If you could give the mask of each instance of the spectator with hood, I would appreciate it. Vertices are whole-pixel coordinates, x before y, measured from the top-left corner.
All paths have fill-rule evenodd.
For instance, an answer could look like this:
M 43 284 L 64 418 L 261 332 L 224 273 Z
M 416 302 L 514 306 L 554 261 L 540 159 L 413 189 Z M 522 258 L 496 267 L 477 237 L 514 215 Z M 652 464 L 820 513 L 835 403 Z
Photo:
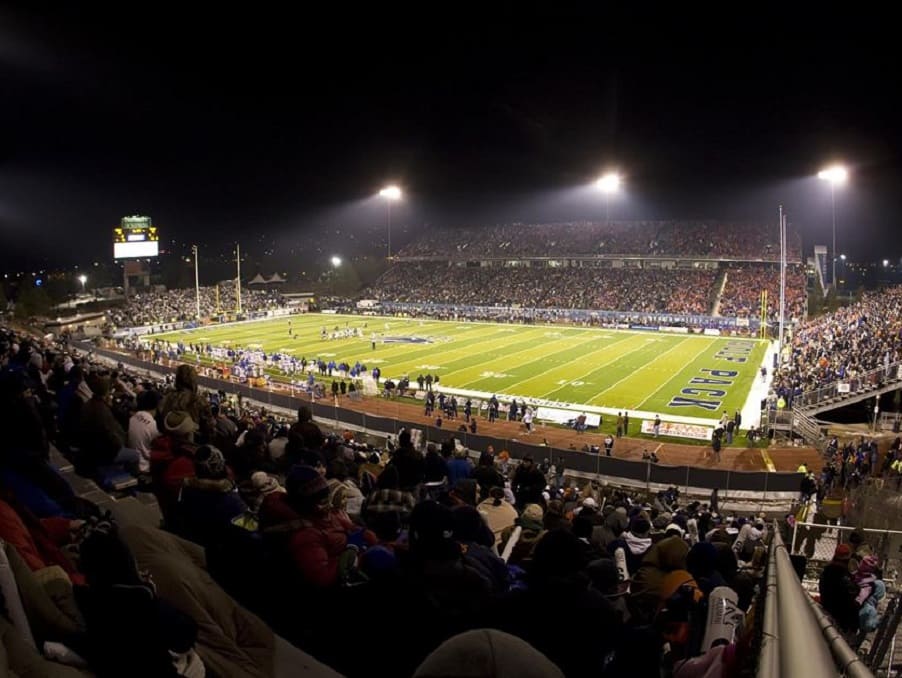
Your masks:
M 90 381 L 92 396 L 82 410 L 79 464 L 87 471 L 95 471 L 98 467 L 113 464 L 122 464 L 132 471 L 137 473 L 140 455 L 133 449 L 125 447 L 127 439 L 126 433 L 114 415 L 108 401 L 110 389 L 109 377 L 94 375 Z
M 198 393 L 197 376 L 195 369 L 189 365 L 182 364 L 176 369 L 175 378 L 175 390 L 165 396 L 160 406 L 160 416 L 164 418 L 171 412 L 176 411 L 187 412 L 198 426 L 198 432 L 202 442 L 210 441 L 214 431 L 214 422 L 209 400 Z
M 647 552 L 651 547 L 652 541 L 650 536 L 651 524 L 646 513 L 643 511 L 633 516 L 630 522 L 628 531 L 609 545 L 609 551 L 616 561 L 617 549 L 622 549 L 625 558 L 628 571 L 631 575 L 638 570 Z

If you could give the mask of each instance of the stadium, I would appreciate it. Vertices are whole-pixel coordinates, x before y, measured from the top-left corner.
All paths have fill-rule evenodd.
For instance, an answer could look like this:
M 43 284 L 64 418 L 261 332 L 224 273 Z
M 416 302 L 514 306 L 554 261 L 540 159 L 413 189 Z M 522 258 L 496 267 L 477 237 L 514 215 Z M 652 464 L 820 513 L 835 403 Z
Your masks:
M 0 173 L 0 429 L 0 677 L 328 678 L 378 675 L 420 678 L 774 678 L 899 676 L 896 642 L 902 614 L 902 258 L 896 260 L 899 169 L 886 149 L 894 135 L 884 81 L 859 68 L 824 75 L 775 58 L 741 69 L 720 54 L 717 32 L 704 36 L 705 55 L 691 67 L 650 28 L 638 37 L 644 59 L 604 57 L 615 36 L 555 21 L 521 35 L 508 17 L 506 30 L 426 28 L 364 40 L 349 24 L 266 20 L 257 36 L 257 12 L 119 16 L 114 8 L 66 9 L 54 17 L 15 15 L 0 60 L 15 106 L 0 111 L 11 134 Z

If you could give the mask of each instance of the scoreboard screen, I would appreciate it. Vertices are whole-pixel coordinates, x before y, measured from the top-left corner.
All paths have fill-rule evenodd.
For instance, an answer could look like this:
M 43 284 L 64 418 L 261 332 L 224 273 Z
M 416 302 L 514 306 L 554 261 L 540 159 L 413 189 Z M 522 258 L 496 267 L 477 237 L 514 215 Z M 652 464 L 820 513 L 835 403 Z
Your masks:
M 113 230 L 113 239 L 114 259 L 143 258 L 159 256 L 159 237 L 156 227 L 143 225 L 124 228 L 120 227 Z M 148 225 L 151 220 L 147 219 Z

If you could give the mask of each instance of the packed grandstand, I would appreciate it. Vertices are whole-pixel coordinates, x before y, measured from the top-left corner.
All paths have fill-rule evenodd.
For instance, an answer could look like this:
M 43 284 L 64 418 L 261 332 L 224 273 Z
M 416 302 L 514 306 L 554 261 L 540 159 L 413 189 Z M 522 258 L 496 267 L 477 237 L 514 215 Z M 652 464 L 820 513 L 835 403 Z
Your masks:
M 711 501 L 689 501 L 673 489 L 650 494 L 611 490 L 569 474 L 552 454 L 544 463 L 492 449 L 467 450 L 450 436 L 441 444 L 422 445 L 409 431 L 375 445 L 350 431 L 329 432 L 303 406 L 291 417 L 199 387 L 196 368 L 167 359 L 157 375 L 100 359 L 87 346 L 21 330 L 0 331 L 0 412 L 6 439 L 1 461 L 0 534 L 12 576 L 0 581 L 12 628 L 27 638 L 15 662 L 30 661 L 34 675 L 164 676 L 379 675 L 432 677 L 453 675 L 464 659 L 525 676 L 653 676 L 734 676 L 755 663 L 759 646 L 737 620 L 763 603 L 763 575 L 773 530 L 757 510 L 728 514 Z M 475 229 L 424 237 L 404 249 L 391 269 L 359 297 L 405 303 L 756 317 L 762 289 L 768 291 L 768 321 L 775 319 L 776 267 L 771 240 L 758 234 L 741 240 L 726 226 L 653 222 L 634 227 L 563 225 Z M 838 312 L 806 320 L 806 278 L 793 248 L 786 288 L 792 326 L 787 359 L 773 376 L 772 391 L 784 399 L 901 360 L 902 288 L 873 292 Z M 118 522 L 76 491 L 80 478 L 58 473 L 60 451 L 83 477 L 107 485 L 133 474 L 139 492 L 155 497 L 164 530 Z M 109 313 L 110 326 L 129 328 L 197 321 L 194 289 L 140 294 Z M 873 578 L 852 581 L 821 585 L 824 603 L 849 638 L 867 630 L 856 612 L 872 602 Z M 202 288 L 201 316 L 214 319 L 237 304 L 225 286 Z M 285 301 L 277 293 L 242 292 L 242 308 L 249 313 L 282 309 Z M 735 613 L 712 639 L 706 608 L 726 602 Z M 836 550 L 839 566 L 853 558 L 875 568 L 861 544 Z M 829 473 L 813 479 L 808 494 L 824 494 L 838 479 Z M 530 263 L 526 266 L 466 266 L 496 257 Z M 569 257 L 567 266 L 534 265 L 548 256 Z M 879 473 L 901 479 L 894 455 Z M 637 265 L 611 265 L 625 254 L 641 256 Z M 662 266 L 667 257 L 687 257 L 688 266 Z M 792 517 L 778 526 L 790 540 Z

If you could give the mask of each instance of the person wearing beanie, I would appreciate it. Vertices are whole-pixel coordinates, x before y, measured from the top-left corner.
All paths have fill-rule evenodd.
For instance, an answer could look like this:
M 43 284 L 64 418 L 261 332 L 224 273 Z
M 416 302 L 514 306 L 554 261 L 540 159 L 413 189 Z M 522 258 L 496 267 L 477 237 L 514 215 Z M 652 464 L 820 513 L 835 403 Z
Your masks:
M 622 507 L 613 508 L 604 519 L 602 526 L 596 526 L 593 530 L 593 535 L 592 540 L 609 554 L 613 553 L 610 549 L 610 545 L 616 541 L 620 540 L 629 523 L 627 515 L 626 509 Z
M 544 512 L 540 504 L 530 504 L 525 507 L 521 516 L 515 521 L 515 525 L 502 530 L 501 540 L 498 546 L 499 553 L 504 553 L 508 541 L 511 537 L 515 526 L 521 526 L 521 532 L 518 540 L 512 550 L 508 563 L 514 565 L 521 564 L 531 558 L 535 548 L 542 536 L 546 533 L 543 522 Z
M 851 548 L 846 544 L 839 544 L 836 548 L 832 561 L 823 569 L 819 582 L 820 601 L 822 606 L 834 620 L 841 631 L 848 637 L 857 632 L 859 624 L 859 605 L 856 599 L 859 593 L 859 588 L 852 579 L 849 569 L 849 564 L 852 554 Z
M 178 517 L 176 523 L 176 533 L 185 538 L 206 547 L 220 542 L 235 518 L 245 513 L 248 508 L 236 489 L 235 483 L 230 479 L 224 456 L 218 448 L 209 445 L 200 447 L 195 454 L 195 466 L 196 476 L 184 479 L 177 506 Z
M 567 520 L 564 515 L 563 502 L 559 500 L 555 499 L 548 502 L 546 510 L 543 519 L 543 525 L 546 530 L 560 529 L 571 529 L 572 526 L 571 521 Z
M 876 556 L 872 555 L 868 555 L 863 558 L 860 563 L 853 576 L 853 580 L 859 588 L 859 592 L 856 597 L 856 601 L 860 607 L 872 594 L 874 590 L 874 584 L 878 567 L 878 560 Z
M 464 632 L 447 640 L 432 652 L 415 671 L 414 678 L 565 678 L 560 669 L 539 651 L 520 638 L 495 629 L 478 629 Z
M 286 494 L 272 492 L 264 501 L 261 511 L 261 523 L 267 536 L 278 538 L 282 536 L 286 555 L 300 575 L 304 584 L 315 589 L 330 588 L 338 582 L 340 558 L 347 549 L 351 538 L 360 539 L 367 543 L 375 543 L 375 537 L 372 533 L 358 531 L 345 514 L 332 511 L 329 502 L 329 488 L 323 475 L 314 468 L 306 465 L 295 465 L 286 478 Z M 270 497 L 283 504 L 277 512 L 270 503 Z M 274 515 L 293 518 L 272 524 Z
M 435 647 L 455 629 L 479 628 L 490 607 L 493 582 L 465 558 L 465 549 L 457 539 L 453 510 L 435 501 L 427 500 L 418 504 L 411 515 L 409 534 L 409 551 L 401 561 L 404 585 L 403 595 L 416 619 L 417 647 L 402 648 L 401 652 L 415 652 L 419 654 L 416 663 L 421 662 L 426 652 Z
M 512 487 L 516 500 L 517 509 L 523 509 L 527 504 L 536 503 L 542 503 L 542 494 L 547 483 L 544 474 L 535 466 L 532 456 L 526 455 L 515 470 L 512 482 Z
M 637 570 L 629 570 L 632 574 L 632 581 L 630 589 L 631 599 L 631 609 L 635 619 L 642 623 L 650 623 L 658 610 L 663 598 L 665 578 L 674 571 L 684 571 L 686 582 L 692 579 L 692 575 L 686 570 L 689 547 L 681 537 L 668 537 L 653 545 L 646 554 Z
M 544 534 L 535 546 L 527 577 L 528 587 L 524 590 L 515 590 L 501 606 L 498 628 L 521 638 L 543 653 L 568 676 L 602 676 L 606 654 L 618 643 L 622 626 L 620 616 L 600 592 L 592 586 L 584 571 L 588 563 L 585 559 L 585 551 L 578 538 L 571 531 L 553 530 Z
M 194 457 L 197 447 L 193 442 L 193 436 L 197 428 L 196 424 L 188 413 L 180 411 L 172 411 L 163 420 L 164 433 L 153 441 L 151 448 L 150 469 L 152 480 L 152 490 L 157 499 L 167 526 L 174 518 L 179 496 L 185 479 L 196 475 Z
M 463 558 L 468 567 L 478 572 L 483 578 L 491 583 L 493 594 L 504 595 L 509 587 L 509 576 L 506 564 L 494 551 L 494 536 L 476 509 L 468 505 L 461 505 L 452 509 L 455 540 L 463 546 Z
M 493 534 L 496 547 L 501 541 L 501 536 L 504 530 L 514 525 L 518 517 L 517 511 L 509 502 L 505 501 L 503 487 L 492 487 L 489 492 L 490 496 L 478 505 L 477 509 Z
M 504 488 L 504 478 L 501 473 L 494 465 L 494 458 L 489 452 L 483 452 L 480 456 L 479 462 L 473 474 L 478 486 L 480 499 L 486 500 L 490 495 L 491 489 L 495 487 Z
M 401 490 L 398 469 L 392 465 L 387 465 L 377 479 L 376 489 L 366 499 L 362 504 L 361 513 L 364 523 L 378 534 L 383 533 L 382 524 L 387 522 L 391 525 L 399 525 L 402 529 L 408 526 L 412 512 L 416 504 L 416 498 L 412 493 Z
M 451 490 L 447 495 L 447 503 L 452 507 L 462 505 L 475 506 L 477 502 L 477 484 L 475 480 L 470 478 L 465 478 L 457 481 Z
M 632 574 L 638 570 L 646 554 L 652 546 L 652 540 L 650 536 L 651 528 L 651 523 L 646 512 L 641 510 L 630 521 L 628 531 L 623 534 L 621 538 L 611 543 L 608 548 L 611 555 L 615 557 L 617 548 L 622 548 L 625 556 L 628 571 Z

